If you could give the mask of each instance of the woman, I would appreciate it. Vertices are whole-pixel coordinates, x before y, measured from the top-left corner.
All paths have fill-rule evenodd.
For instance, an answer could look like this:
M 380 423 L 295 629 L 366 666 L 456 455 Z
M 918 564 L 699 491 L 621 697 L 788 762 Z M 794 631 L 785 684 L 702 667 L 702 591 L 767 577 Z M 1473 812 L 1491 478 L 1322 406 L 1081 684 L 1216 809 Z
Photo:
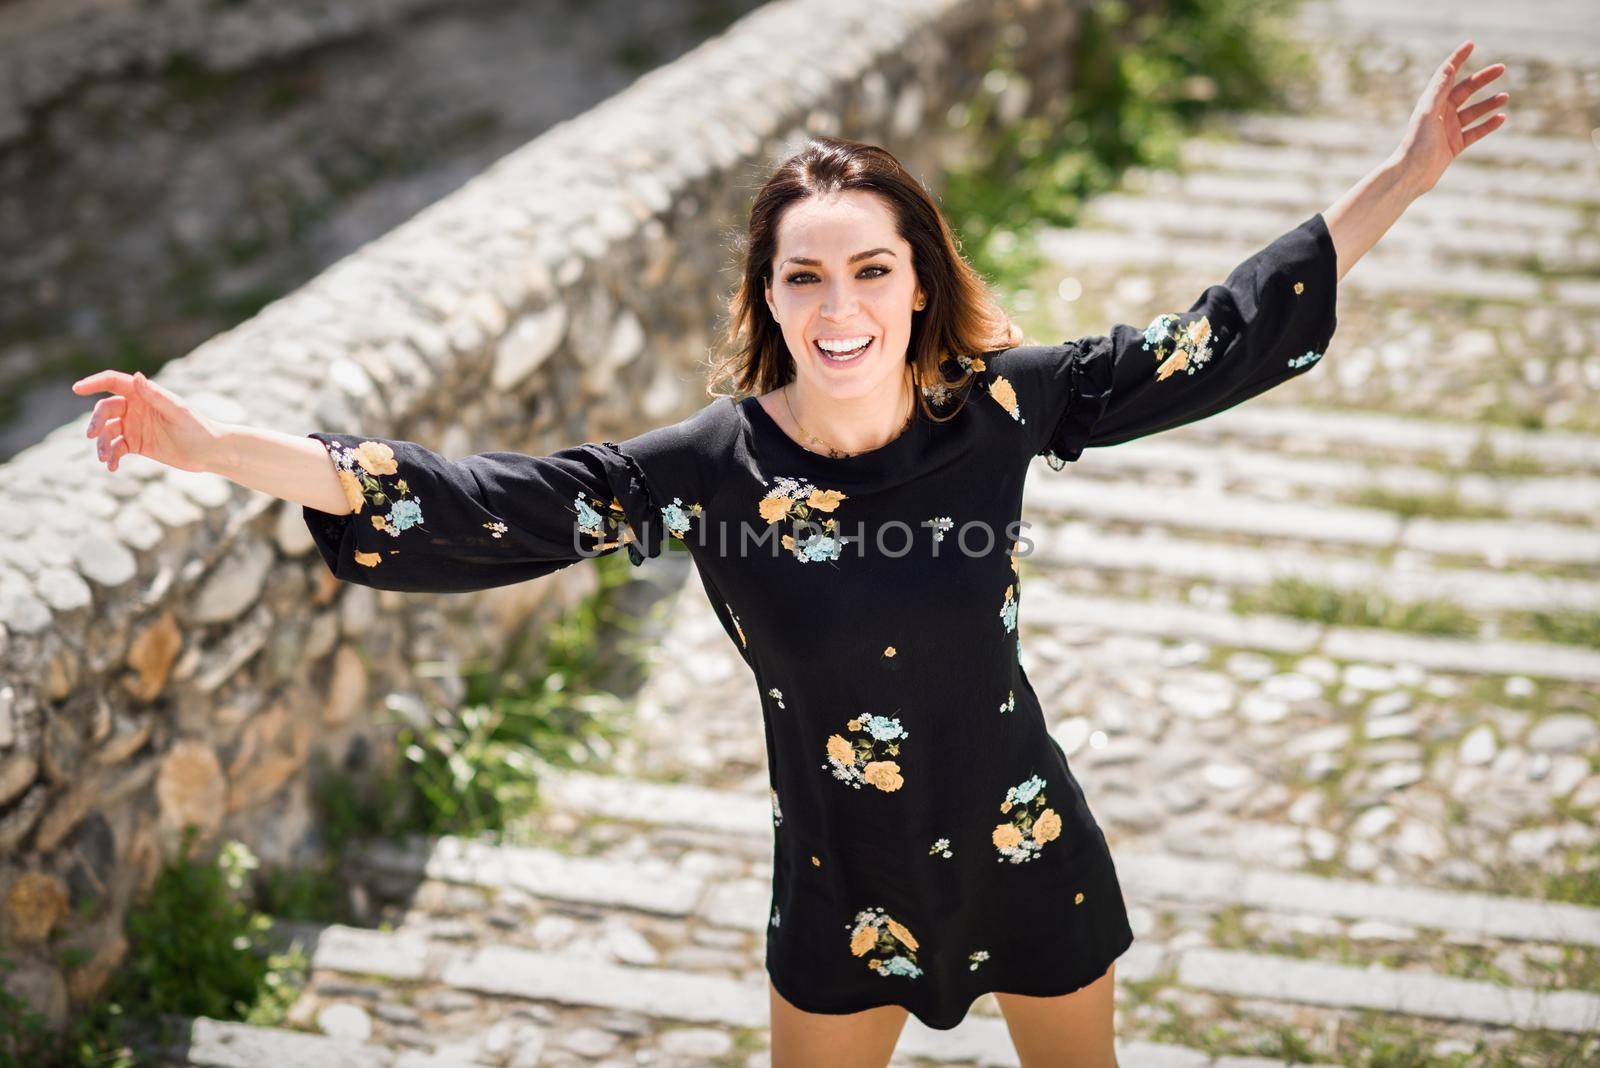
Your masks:
M 752 206 L 742 285 L 731 303 L 737 354 L 717 370 L 745 396 L 719 396 L 688 419 L 620 442 L 584 443 L 541 457 L 498 451 L 450 461 L 413 442 L 318 431 L 304 438 L 208 420 L 144 377 L 106 370 L 74 384 L 79 394 L 103 390 L 87 429 L 111 471 L 130 451 L 185 470 L 208 470 L 299 504 L 324 560 L 340 579 L 388 590 L 465 591 L 527 580 L 623 546 L 637 565 L 676 538 L 687 546 L 720 621 L 758 681 L 770 761 L 775 880 L 767 938 L 774 1065 L 885 1065 L 910 1011 L 934 1028 L 954 1028 L 980 994 L 995 992 L 1024 1065 L 1113 1066 L 1113 962 L 1133 940 L 1111 856 L 1020 663 L 1020 512 L 1023 478 L 1035 454 L 1059 468 L 1089 447 L 1113 444 L 1207 417 L 1311 369 L 1334 333 L 1337 282 L 1465 147 L 1501 125 L 1503 114 L 1466 129 L 1507 94 L 1463 108 L 1462 101 L 1505 70 L 1499 63 L 1456 82 L 1468 41 L 1439 66 L 1395 152 L 1339 200 L 1252 255 L 1184 312 L 1057 345 L 1021 345 L 960 254 L 932 199 L 883 149 L 820 137 L 776 171 Z

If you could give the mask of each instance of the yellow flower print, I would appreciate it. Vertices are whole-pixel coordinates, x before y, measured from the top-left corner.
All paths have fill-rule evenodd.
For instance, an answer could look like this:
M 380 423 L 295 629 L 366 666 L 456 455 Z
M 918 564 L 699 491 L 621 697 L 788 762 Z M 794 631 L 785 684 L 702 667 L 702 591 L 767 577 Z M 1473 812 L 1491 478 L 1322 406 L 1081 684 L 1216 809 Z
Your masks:
M 1153 351 L 1158 364 L 1157 380 L 1164 380 L 1180 370 L 1192 374 L 1209 361 L 1212 355 L 1212 329 L 1208 316 L 1202 315 L 1179 330 L 1180 315 L 1165 313 L 1156 317 L 1144 332 L 1144 349 Z
M 1297 281 L 1294 285 L 1294 292 L 1298 295 L 1303 293 L 1304 289 L 1304 282 Z
M 853 922 L 845 925 L 850 932 L 850 949 L 853 956 L 861 957 L 870 953 L 875 954 L 867 963 L 867 967 L 880 976 L 901 976 L 914 978 L 924 974 L 916 961 L 917 941 L 905 926 L 887 915 L 880 906 L 859 911 Z
M 397 473 L 398 467 L 393 451 L 387 444 L 377 441 L 363 441 L 355 450 L 356 461 L 369 473 L 376 475 Z
M 838 520 L 831 518 L 822 522 L 819 529 L 813 513 L 835 511 L 848 496 L 837 490 L 822 490 L 804 480 L 785 476 L 777 478 L 758 503 L 758 511 L 765 522 L 772 524 L 791 518 L 809 527 L 803 540 L 798 539 L 791 533 L 784 533 L 780 539 L 782 546 L 802 562 L 827 561 L 837 560 L 845 539 L 838 534 Z
M 1083 901 L 1085 896 L 1082 892 L 1078 892 L 1075 896 L 1074 900 L 1074 904 L 1081 904 Z
M 891 933 L 903 944 L 913 951 L 919 948 L 918 942 L 902 924 L 892 919 L 886 919 L 886 925 Z
M 846 499 L 846 495 L 836 490 L 823 490 L 813 489 L 806 500 L 807 506 L 821 511 L 830 512 L 834 511 L 842 501 Z
M 884 655 L 888 657 L 892 657 L 896 655 L 896 650 L 894 646 L 890 645 L 885 648 Z
M 350 506 L 353 513 L 358 514 L 363 510 L 365 503 L 361 483 L 351 471 L 340 468 L 336 473 L 347 502 Z
M 734 625 L 741 647 L 747 647 L 747 640 L 740 624 L 739 619 L 732 609 L 730 604 L 725 601 L 725 606 Z
M 1059 815 L 1052 809 L 1047 808 L 1040 814 L 1033 827 L 1032 834 L 1035 841 L 1042 845 L 1059 837 L 1062 825 Z
M 868 783 L 886 792 L 892 792 L 899 789 L 903 784 L 903 778 L 899 775 L 899 763 L 876 761 L 867 763 L 863 770 L 864 777 Z
M 883 758 L 899 756 L 901 742 L 908 734 L 897 718 L 878 715 L 855 717 L 847 722 L 847 730 L 859 735 L 854 742 L 838 734 L 830 735 L 826 742 L 827 760 L 821 767 L 839 780 L 857 789 L 869 784 L 885 792 L 897 791 L 904 783 L 898 762 Z
M 1023 863 L 1036 857 L 1045 844 L 1059 837 L 1062 829 L 1060 817 L 1054 810 L 1046 807 L 1045 781 L 1040 775 L 1033 775 L 1022 783 L 1010 788 L 1000 806 L 1001 812 L 1010 814 L 1010 821 L 996 826 L 991 838 L 1000 855 L 997 860 Z
M 785 496 L 766 496 L 759 503 L 760 516 L 769 524 L 778 522 L 788 515 L 793 501 Z
M 997 375 L 989 387 L 988 394 L 1019 423 L 1027 422 L 1021 414 L 1015 389 L 1006 378 Z
M 959 354 L 953 357 L 955 361 L 970 372 L 978 372 L 984 370 L 987 365 L 981 356 L 968 356 L 963 354 Z
M 814 867 L 820 868 L 821 864 L 820 859 L 814 855 L 811 857 L 811 861 Z
M 361 514 L 368 503 L 374 506 L 369 518 L 372 529 L 397 538 L 406 530 L 423 522 L 420 498 L 413 496 L 405 478 L 378 478 L 398 474 L 399 468 L 394 451 L 385 442 L 366 440 L 351 448 L 338 441 L 323 442 L 334 465 L 337 478 L 352 514 Z M 382 560 L 382 553 L 356 551 L 352 556 L 361 566 L 376 567 Z

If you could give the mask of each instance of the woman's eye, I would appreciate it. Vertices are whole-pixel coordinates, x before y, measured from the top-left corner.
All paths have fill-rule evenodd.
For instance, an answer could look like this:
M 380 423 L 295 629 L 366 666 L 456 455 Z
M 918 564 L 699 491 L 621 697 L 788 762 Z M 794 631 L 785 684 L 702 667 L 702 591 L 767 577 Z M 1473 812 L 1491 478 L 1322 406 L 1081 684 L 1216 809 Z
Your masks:
M 868 271 L 875 271 L 880 273 L 868 277 L 879 278 L 891 273 L 889 269 L 880 265 L 872 265 L 862 269 L 863 274 Z M 786 280 L 792 284 L 796 284 L 800 279 L 815 278 L 814 272 L 798 272 L 789 276 Z

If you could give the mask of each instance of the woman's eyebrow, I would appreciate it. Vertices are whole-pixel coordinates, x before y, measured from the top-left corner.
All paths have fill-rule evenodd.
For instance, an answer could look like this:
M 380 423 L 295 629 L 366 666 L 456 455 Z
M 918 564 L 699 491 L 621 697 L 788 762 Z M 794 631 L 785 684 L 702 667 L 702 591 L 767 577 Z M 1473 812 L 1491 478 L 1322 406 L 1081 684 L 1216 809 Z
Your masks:
M 847 262 L 852 263 L 879 254 L 896 255 L 891 249 L 881 247 L 853 254 Z M 813 259 L 792 256 L 786 259 L 783 263 L 794 262 L 802 265 L 813 266 L 821 266 L 821 261 Z

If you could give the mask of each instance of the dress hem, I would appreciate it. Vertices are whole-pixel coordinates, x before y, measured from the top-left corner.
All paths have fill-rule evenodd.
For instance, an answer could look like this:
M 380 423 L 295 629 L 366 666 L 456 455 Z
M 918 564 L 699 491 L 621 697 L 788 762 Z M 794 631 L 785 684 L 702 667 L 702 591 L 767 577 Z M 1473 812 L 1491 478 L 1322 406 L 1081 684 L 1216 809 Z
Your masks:
M 936 1022 L 926 1017 L 903 999 L 892 998 L 865 1005 L 829 1008 L 812 1007 L 791 996 L 773 972 L 770 954 L 767 960 L 765 969 L 774 989 L 789 1003 L 802 1011 L 824 1015 L 848 1015 L 880 1007 L 897 1006 L 903 1008 L 925 1026 L 935 1030 L 948 1031 L 958 1027 L 970 1013 L 972 1003 L 986 994 L 1011 994 L 1034 997 L 1056 997 L 1077 992 L 1103 977 L 1115 962 L 1130 949 L 1135 939 L 1130 926 L 1125 925 L 1123 936 L 1116 944 L 1117 948 L 1093 974 L 1075 980 L 1064 989 L 1034 990 L 989 988 L 975 991 L 971 999 L 958 1017 L 947 1023 Z

